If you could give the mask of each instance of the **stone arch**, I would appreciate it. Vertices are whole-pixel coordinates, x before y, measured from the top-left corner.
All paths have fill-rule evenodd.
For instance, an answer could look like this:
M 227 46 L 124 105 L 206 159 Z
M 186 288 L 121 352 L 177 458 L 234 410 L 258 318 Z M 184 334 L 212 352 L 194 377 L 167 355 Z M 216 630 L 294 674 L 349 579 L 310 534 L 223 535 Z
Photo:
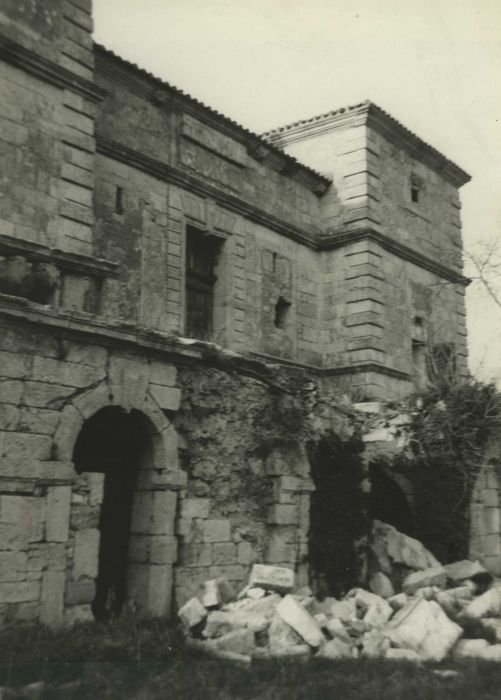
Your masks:
M 486 450 L 484 463 L 481 468 L 473 488 L 470 504 L 470 523 L 469 556 L 473 559 L 477 559 L 492 573 L 497 576 L 501 576 L 501 455 L 499 441 L 491 441 Z
M 177 491 L 186 485 L 186 474 L 178 468 L 177 433 L 148 389 L 143 395 L 139 405 L 131 407 L 131 401 L 124 407 L 117 402 L 120 391 L 110 392 L 110 386 L 103 382 L 74 398 L 64 407 L 54 439 L 54 455 L 56 460 L 74 465 L 74 448 L 85 425 L 94 417 L 111 409 L 119 411 L 128 416 L 134 415 L 141 424 L 148 439 L 148 450 L 143 453 L 138 468 L 133 499 L 133 510 L 130 535 L 127 583 L 130 594 L 126 600 L 146 616 L 168 615 L 171 611 L 173 566 L 177 558 L 177 543 L 174 533 L 174 520 L 177 508 Z M 91 604 L 95 591 L 94 581 L 96 577 L 100 535 L 95 515 L 91 513 L 89 522 L 79 523 L 76 506 L 72 505 L 69 513 L 71 520 L 69 573 L 65 585 L 65 608 L 64 621 L 68 624 L 76 620 L 91 618 Z M 82 490 L 90 505 L 102 507 L 104 476 L 90 471 L 83 477 L 75 471 L 73 485 L 68 486 L 74 503 L 82 498 Z

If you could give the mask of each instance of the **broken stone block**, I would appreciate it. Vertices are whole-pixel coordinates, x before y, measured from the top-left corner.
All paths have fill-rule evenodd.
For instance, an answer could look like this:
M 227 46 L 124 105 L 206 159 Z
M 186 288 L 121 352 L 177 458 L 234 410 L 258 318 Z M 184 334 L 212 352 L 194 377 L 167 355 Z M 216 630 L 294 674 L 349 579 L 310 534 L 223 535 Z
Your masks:
M 501 616 L 501 586 L 495 586 L 490 589 L 476 598 L 465 607 L 464 612 L 467 616 L 478 619 L 485 617 L 492 617 Z
M 451 621 L 443 611 L 438 603 L 421 599 L 414 599 L 402 608 L 388 624 L 386 630 L 387 635 L 395 646 L 413 649 L 424 659 L 441 661 L 455 644 L 462 634 L 462 629 L 455 623 Z
M 446 570 L 448 578 L 454 583 L 460 584 L 462 582 L 480 573 L 485 573 L 488 571 L 478 561 L 462 560 L 455 563 L 444 565 L 444 569 Z
M 452 650 L 452 656 L 457 658 L 464 657 L 476 657 L 485 649 L 490 646 L 488 641 L 484 639 L 460 639 Z
M 287 592 L 293 590 L 294 586 L 294 572 L 290 569 L 283 567 L 272 566 L 260 564 L 254 564 L 252 568 L 249 580 L 249 587 L 260 587 L 266 590 L 273 590 Z
M 376 549 L 386 553 L 389 558 L 393 563 L 402 564 L 410 568 L 423 570 L 434 567 L 440 566 L 438 560 L 417 540 L 401 533 L 392 526 L 375 520 L 373 524 L 373 530 L 371 538 L 371 543 Z M 386 574 L 391 573 L 382 569 Z
M 404 592 L 409 595 L 413 595 L 418 589 L 431 586 L 435 586 L 444 587 L 447 582 L 447 573 L 444 567 L 440 566 L 436 567 L 432 567 L 427 569 L 414 572 L 408 575 L 404 580 L 402 586 Z
M 330 618 L 332 619 L 327 619 L 327 621 L 323 627 L 328 633 L 332 638 L 339 638 L 346 643 L 351 643 L 351 638 L 347 630 L 341 620 L 337 618 Z
M 278 614 L 289 625 L 312 647 L 319 647 L 324 641 L 324 637 L 321 629 L 313 617 L 291 595 L 286 595 L 277 606 L 276 610 Z
M 377 595 L 381 597 L 386 599 L 390 598 L 395 595 L 395 591 L 393 585 L 388 577 L 383 572 L 379 572 L 372 575 L 369 581 L 369 587 L 372 592 Z
M 198 598 L 194 597 L 185 603 L 178 611 L 178 615 L 185 625 L 189 628 L 194 627 L 205 619 L 207 615 L 207 611 Z
M 365 633 L 361 639 L 363 647 L 362 656 L 370 658 L 381 658 L 385 656 L 390 646 L 390 640 L 380 631 L 375 629 Z
M 408 595 L 404 593 L 400 593 L 391 597 L 388 602 L 394 610 L 399 610 L 407 604 L 409 600 Z
M 415 651 L 411 649 L 395 648 L 390 648 L 386 650 L 385 658 L 390 659 L 397 660 L 401 660 L 420 661 L 421 659 L 420 655 Z
M 479 653 L 479 657 L 486 660 L 497 661 L 501 661 L 501 644 L 497 644 L 489 646 Z
M 302 637 L 287 623 L 282 618 L 279 614 L 275 614 L 268 629 L 269 641 L 270 648 L 293 646 L 300 645 L 303 641 Z
M 221 577 L 216 579 L 211 579 L 204 582 L 201 587 L 201 591 L 199 597 L 205 608 L 218 607 L 234 600 L 235 596 L 233 588 L 229 582 L 225 578 Z
M 352 658 L 352 647 L 338 638 L 333 639 L 325 642 L 320 648 L 315 656 L 322 658 L 336 659 L 343 658 Z
M 356 604 L 361 604 L 366 607 L 366 611 L 361 618 L 365 623 L 376 627 L 384 625 L 390 618 L 393 613 L 393 609 L 386 600 L 375 594 L 358 587 L 349 593 L 349 597 L 354 597 Z
M 260 587 L 252 587 L 254 588 L 249 588 L 246 594 L 248 598 L 255 600 L 257 600 L 263 598 L 266 594 L 266 590 Z
M 247 628 L 240 628 L 232 631 L 215 639 L 212 639 L 206 643 L 211 646 L 211 648 L 223 651 L 228 651 L 239 654 L 250 654 L 255 646 L 254 632 Z
M 330 604 L 326 613 L 329 616 L 337 618 L 344 622 L 350 620 L 357 620 L 357 610 L 355 598 L 351 598 L 346 600 L 340 601 L 333 599 L 329 600 L 335 600 L 335 602 Z

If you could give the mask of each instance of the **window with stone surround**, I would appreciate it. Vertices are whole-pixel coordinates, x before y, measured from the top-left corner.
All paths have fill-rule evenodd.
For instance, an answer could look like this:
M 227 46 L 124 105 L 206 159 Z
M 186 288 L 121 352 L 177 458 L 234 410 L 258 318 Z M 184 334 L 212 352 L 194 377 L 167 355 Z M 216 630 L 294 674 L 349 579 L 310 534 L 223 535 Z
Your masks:
M 423 179 L 415 174 L 412 174 L 410 180 L 410 199 L 413 204 L 418 204 L 421 198 L 422 193 L 423 189 Z
M 214 315 L 215 289 L 217 278 L 215 271 L 221 246 L 221 240 L 188 225 L 186 237 L 185 292 L 185 336 L 205 340 L 211 339 L 214 329 Z

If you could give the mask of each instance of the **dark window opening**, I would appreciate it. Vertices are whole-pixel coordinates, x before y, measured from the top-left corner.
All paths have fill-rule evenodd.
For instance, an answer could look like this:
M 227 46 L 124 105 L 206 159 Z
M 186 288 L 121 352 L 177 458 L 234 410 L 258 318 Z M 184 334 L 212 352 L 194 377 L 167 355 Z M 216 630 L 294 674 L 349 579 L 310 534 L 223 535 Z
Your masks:
M 213 329 L 214 288 L 217 278 L 214 273 L 219 247 L 219 242 L 195 229 L 188 228 L 187 232 L 186 255 L 186 323 L 185 334 L 189 337 L 205 340 L 210 339 Z
M 96 620 L 104 620 L 121 614 L 127 599 L 127 579 L 129 560 L 128 553 L 134 492 L 141 459 L 148 447 L 148 436 L 145 428 L 136 412 L 125 413 L 121 408 L 104 408 L 86 421 L 76 442 L 73 457 L 77 472 L 104 472 L 104 488 L 99 521 L 100 539 L 95 597 L 91 607 Z
M 272 272 L 276 272 L 277 264 L 277 253 L 273 252 L 272 255 Z
M 414 318 L 414 322 L 415 326 L 420 327 L 420 329 L 423 325 L 423 318 L 419 316 L 415 316 Z
M 411 186 L 411 200 L 414 204 L 419 202 L 419 192 L 420 192 L 419 188 L 415 186 Z
M 287 323 L 288 318 L 291 306 L 290 302 L 286 301 L 283 297 L 279 297 L 278 301 L 276 302 L 275 309 L 274 323 L 275 327 L 280 329 L 284 329 Z
M 427 385 L 429 380 L 428 363 L 428 352 L 426 343 L 414 339 L 412 342 L 412 359 L 416 384 L 419 388 L 423 388 Z
M 115 213 L 119 214 L 123 214 L 124 210 L 123 195 L 123 188 L 118 186 L 116 187 L 115 200 Z

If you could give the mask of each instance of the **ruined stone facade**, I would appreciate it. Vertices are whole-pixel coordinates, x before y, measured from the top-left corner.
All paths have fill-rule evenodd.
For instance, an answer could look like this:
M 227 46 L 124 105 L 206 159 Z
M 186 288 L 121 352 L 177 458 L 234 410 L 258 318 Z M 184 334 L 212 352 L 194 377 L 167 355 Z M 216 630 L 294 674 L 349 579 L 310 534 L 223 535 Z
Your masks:
M 428 370 L 466 373 L 464 305 L 458 189 L 469 176 L 373 104 L 363 104 L 259 137 L 92 42 L 91 0 L 0 1 L 0 147 L 2 163 L 0 221 L 0 617 L 66 624 L 101 613 L 100 576 L 120 547 L 128 550 L 113 569 L 123 569 L 118 607 L 129 604 L 150 615 L 166 615 L 209 576 L 223 575 L 238 586 L 255 560 L 291 565 L 307 574 L 309 507 L 312 482 L 305 448 L 259 448 L 255 416 L 274 399 L 269 365 L 299 367 L 324 394 L 330 426 L 345 440 L 354 430 L 333 397 L 347 392 L 357 399 L 402 397 L 425 380 Z M 328 174 L 322 176 L 295 157 Z

